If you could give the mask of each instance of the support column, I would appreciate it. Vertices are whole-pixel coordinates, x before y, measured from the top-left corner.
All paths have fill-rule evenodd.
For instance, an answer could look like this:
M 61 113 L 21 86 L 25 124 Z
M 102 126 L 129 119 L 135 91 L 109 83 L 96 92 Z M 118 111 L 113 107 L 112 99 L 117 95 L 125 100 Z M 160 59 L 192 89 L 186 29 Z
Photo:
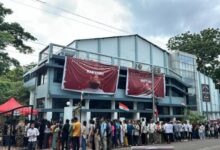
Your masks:
M 139 120 L 140 118 L 140 112 L 136 112 L 135 112 L 133 116 L 133 117 L 135 120 Z M 133 104 L 133 108 L 135 111 L 139 110 L 137 108 L 137 102 L 134 102 Z
M 48 109 L 52 108 L 52 98 L 48 98 L 46 101 L 46 108 Z M 47 112 L 46 115 L 46 119 L 50 121 L 52 118 L 52 112 Z
M 118 112 L 114 112 L 111 114 L 111 119 L 114 120 L 112 119 L 117 119 L 118 117 Z M 115 101 L 113 101 L 115 100 L 111 101 L 111 109 L 114 110 L 115 110 Z
M 73 107 L 73 99 L 69 98 L 71 99 L 69 99 L 70 105 L 68 106 Z
M 88 123 L 91 118 L 91 112 L 87 111 L 89 112 L 86 112 L 86 118 L 85 118 L 87 122 Z M 90 101 L 89 99 L 87 100 L 85 100 L 85 109 L 89 109 L 89 105 Z
M 35 108 L 34 98 L 35 90 L 30 90 L 30 96 L 29 105 L 33 105 Z
M 170 110 L 170 115 L 173 116 L 173 107 L 171 105 Z

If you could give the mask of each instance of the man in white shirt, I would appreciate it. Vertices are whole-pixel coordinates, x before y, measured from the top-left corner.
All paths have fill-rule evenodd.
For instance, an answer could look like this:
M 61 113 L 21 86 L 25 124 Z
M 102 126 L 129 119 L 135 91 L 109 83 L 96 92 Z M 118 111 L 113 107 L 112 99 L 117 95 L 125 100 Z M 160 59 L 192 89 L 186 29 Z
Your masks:
M 173 131 L 173 124 L 170 122 L 166 123 L 165 122 L 164 128 L 167 140 L 167 143 L 170 144 L 171 139 L 172 141 Z
M 31 126 L 32 127 L 27 130 L 28 144 L 28 150 L 35 150 L 37 142 L 37 136 L 39 136 L 39 132 L 37 128 L 36 129 L 34 123 L 32 123 Z
M 188 127 L 187 123 L 185 122 L 183 125 L 184 137 L 184 139 L 187 139 Z
M 188 123 L 187 125 L 188 129 L 188 140 L 192 140 L 192 124 Z
M 156 126 L 154 122 L 153 121 L 152 119 L 148 125 L 149 138 L 149 142 L 150 144 L 154 144 L 155 142 L 155 134 Z

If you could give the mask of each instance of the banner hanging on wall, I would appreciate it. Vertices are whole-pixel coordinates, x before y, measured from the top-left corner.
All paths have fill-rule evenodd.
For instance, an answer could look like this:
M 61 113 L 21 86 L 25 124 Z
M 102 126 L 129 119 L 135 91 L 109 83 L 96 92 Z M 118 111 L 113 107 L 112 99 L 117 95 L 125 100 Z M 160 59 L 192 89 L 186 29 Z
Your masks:
M 150 72 L 142 71 L 134 69 L 130 69 L 130 67 L 127 71 L 127 78 L 126 91 L 126 95 L 130 96 L 146 98 L 152 98 L 152 73 Z M 163 74 L 154 74 L 154 91 L 155 97 L 164 97 L 165 95 L 165 83 L 164 81 L 165 79 Z
M 117 88 L 119 72 L 119 68 L 116 66 L 102 64 L 94 61 L 88 60 L 84 60 L 71 57 L 66 57 L 65 60 L 64 72 L 63 74 L 62 89 L 67 90 L 79 92 L 93 93 L 98 94 L 114 94 Z
M 210 92 L 209 85 L 207 84 L 202 84 L 202 91 L 203 101 L 208 102 L 212 101 L 211 100 L 210 96 Z

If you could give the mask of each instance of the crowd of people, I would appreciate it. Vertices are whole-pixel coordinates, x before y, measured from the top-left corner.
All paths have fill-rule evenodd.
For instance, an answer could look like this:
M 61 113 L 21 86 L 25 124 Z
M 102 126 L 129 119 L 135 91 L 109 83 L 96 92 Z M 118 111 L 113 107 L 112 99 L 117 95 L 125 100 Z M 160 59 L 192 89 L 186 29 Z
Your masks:
M 143 119 L 144 120 L 107 120 L 103 118 L 94 120 L 90 120 L 89 122 L 83 121 L 81 124 L 77 117 L 76 117 L 71 120 L 66 120 L 64 124 L 60 122 L 51 122 L 44 120 L 32 122 L 24 121 L 19 121 L 16 125 L 11 128 L 10 123 L 5 123 L 3 129 L 3 139 L 2 144 L 5 145 L 11 144 L 18 147 L 28 147 L 29 150 L 33 150 L 37 147 L 40 149 L 47 148 L 51 148 L 54 150 L 71 150 L 79 150 L 80 146 L 84 150 L 88 149 L 97 150 L 105 150 L 119 147 L 128 146 L 133 146 L 165 143 L 176 142 L 180 142 L 184 140 L 202 139 L 209 138 L 218 138 L 220 131 L 220 124 L 216 122 L 211 123 L 199 124 L 192 124 L 188 122 L 173 121 L 165 122 L 155 122 L 151 121 L 147 122 Z M 11 131 L 11 137 L 8 136 Z

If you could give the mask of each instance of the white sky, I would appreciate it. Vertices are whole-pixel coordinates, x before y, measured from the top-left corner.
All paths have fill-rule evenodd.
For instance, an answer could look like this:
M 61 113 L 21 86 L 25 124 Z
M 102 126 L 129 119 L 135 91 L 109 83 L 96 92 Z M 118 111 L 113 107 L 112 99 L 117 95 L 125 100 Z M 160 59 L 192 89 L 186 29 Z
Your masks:
M 158 2 L 153 0 L 145 0 L 147 1 L 139 0 L 135 1 L 129 0 L 41 0 L 47 3 L 38 2 L 39 0 L 0 0 L 1 3 L 3 3 L 5 7 L 12 9 L 14 13 L 6 18 L 6 21 L 11 22 L 19 22 L 24 28 L 38 39 L 38 42 L 48 45 L 50 43 L 55 43 L 65 45 L 78 38 L 88 38 L 112 36 L 121 35 L 125 35 L 126 33 L 105 27 L 65 12 L 55 7 L 58 7 L 95 20 L 127 31 L 131 34 L 138 34 L 151 41 L 161 47 L 165 49 L 167 41 L 170 37 L 180 33 L 186 32 L 188 29 L 192 31 L 201 30 L 199 29 L 211 26 L 218 27 L 218 21 L 214 21 L 219 17 L 219 13 L 220 3 L 215 0 L 212 1 L 212 3 L 206 0 L 192 2 L 188 0 L 183 0 L 177 1 L 170 0 L 162 5 Z M 21 54 L 12 48 L 7 48 L 10 56 L 14 57 L 20 61 L 21 65 L 29 64 L 31 62 L 37 62 L 38 58 L 38 54 L 45 46 L 38 44 L 31 43 L 27 43 L 35 49 L 34 54 L 27 55 Z M 218 17 L 209 22 L 210 16 Z M 188 6 L 197 6 L 203 9 L 198 9 Z M 83 22 L 90 25 L 86 25 L 78 22 Z M 54 5 L 54 7 L 46 5 L 48 4 Z M 182 7 L 186 7 L 186 9 L 179 9 Z M 208 19 L 203 23 L 200 21 Z M 211 9 L 214 5 L 216 9 Z M 99 27 L 100 28 L 91 27 L 93 26 Z M 198 26 L 202 24 L 205 26 Z M 189 20 L 190 17 L 193 20 Z

